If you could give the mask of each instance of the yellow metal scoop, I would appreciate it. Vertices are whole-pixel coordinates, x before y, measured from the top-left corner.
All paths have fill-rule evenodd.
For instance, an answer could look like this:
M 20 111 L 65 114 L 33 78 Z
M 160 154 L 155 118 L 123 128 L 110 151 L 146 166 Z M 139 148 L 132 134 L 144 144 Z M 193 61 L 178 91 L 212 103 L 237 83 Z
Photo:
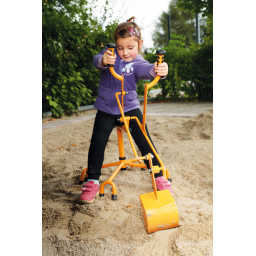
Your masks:
M 177 207 L 172 195 L 169 190 L 157 191 L 155 182 L 154 173 L 152 170 L 152 160 L 150 157 L 149 161 L 153 186 L 154 192 L 149 193 L 140 195 L 140 199 L 144 221 L 145 226 L 147 233 L 150 233 L 175 227 L 179 226 L 179 216 Z

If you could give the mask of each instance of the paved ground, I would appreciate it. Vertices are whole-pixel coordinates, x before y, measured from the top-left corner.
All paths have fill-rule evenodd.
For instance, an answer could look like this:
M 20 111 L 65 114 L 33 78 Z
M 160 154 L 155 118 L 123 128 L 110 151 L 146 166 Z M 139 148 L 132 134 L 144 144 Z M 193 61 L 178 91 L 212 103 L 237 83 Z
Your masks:
M 182 103 L 175 103 L 171 102 L 169 103 L 149 103 L 147 106 L 147 115 L 174 116 L 192 117 L 196 115 L 204 112 L 208 110 L 213 108 L 213 103 L 198 103 L 194 102 Z M 42 128 L 43 130 L 52 128 L 77 122 L 90 119 L 95 117 L 96 110 L 95 113 L 91 113 L 83 116 L 70 118 L 66 120 L 58 120 L 47 123 L 42 123 Z M 141 105 L 141 110 L 143 110 L 143 105 Z
M 95 114 L 89 114 L 89 115 L 77 117 L 69 118 L 71 119 L 61 120 L 61 119 L 56 121 L 52 121 L 48 123 L 43 123 L 42 126 L 42 130 L 48 129 L 64 125 L 67 125 L 73 123 L 82 121 L 90 119 L 95 117 Z M 96 111 L 95 112 L 96 114 Z
M 188 103 L 175 103 L 169 102 L 171 103 L 158 103 L 148 104 L 147 107 L 147 115 L 151 115 L 172 116 L 177 116 L 192 117 L 208 110 L 214 107 L 212 102 L 206 103 L 186 102 Z M 140 109 L 143 109 L 142 105 Z

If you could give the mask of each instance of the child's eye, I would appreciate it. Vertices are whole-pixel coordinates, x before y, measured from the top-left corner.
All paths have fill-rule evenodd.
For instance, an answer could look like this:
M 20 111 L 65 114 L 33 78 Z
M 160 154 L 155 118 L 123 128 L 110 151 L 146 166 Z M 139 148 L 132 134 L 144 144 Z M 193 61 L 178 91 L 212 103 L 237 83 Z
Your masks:
M 132 47 L 128 49 L 132 50 L 134 48 Z
M 122 50 L 122 47 L 118 47 L 118 50 Z

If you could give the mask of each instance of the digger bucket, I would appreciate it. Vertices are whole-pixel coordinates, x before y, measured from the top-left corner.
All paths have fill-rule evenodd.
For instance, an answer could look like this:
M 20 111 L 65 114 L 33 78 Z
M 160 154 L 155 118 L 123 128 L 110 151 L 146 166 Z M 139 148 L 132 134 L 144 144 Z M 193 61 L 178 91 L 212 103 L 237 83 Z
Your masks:
M 179 216 L 177 207 L 173 197 L 169 190 L 157 191 L 156 186 L 155 180 L 153 171 L 151 174 L 154 192 L 149 193 L 140 195 L 140 199 L 144 221 L 145 226 L 147 233 L 150 233 L 162 230 L 173 228 L 179 226 Z M 151 160 L 150 163 L 151 166 Z
M 154 192 L 143 194 L 139 196 L 140 198 L 145 227 L 148 234 L 156 231 L 168 229 L 176 227 L 179 225 L 179 219 L 178 210 L 175 202 L 169 190 L 165 190 L 161 191 L 157 191 L 158 201 L 155 196 Z

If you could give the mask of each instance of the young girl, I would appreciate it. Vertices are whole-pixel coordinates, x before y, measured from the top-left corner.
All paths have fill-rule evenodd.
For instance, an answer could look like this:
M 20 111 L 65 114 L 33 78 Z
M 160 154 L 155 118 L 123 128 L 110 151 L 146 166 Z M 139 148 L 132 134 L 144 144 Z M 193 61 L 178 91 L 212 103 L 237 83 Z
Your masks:
M 136 116 L 142 124 L 143 115 L 140 110 L 140 104 L 137 99 L 136 84 L 140 79 L 151 79 L 155 78 L 156 74 L 165 77 L 168 73 L 168 65 L 164 62 L 158 66 L 156 64 L 151 64 L 142 57 L 139 53 L 143 43 L 139 26 L 134 21 L 134 16 L 126 22 L 119 24 L 115 30 L 114 37 L 116 44 L 115 53 L 114 57 L 110 50 L 104 50 L 100 53 L 94 56 L 93 63 L 94 67 L 101 71 L 101 76 L 98 91 L 98 96 L 94 106 L 97 110 L 88 157 L 88 181 L 81 189 L 82 193 L 79 199 L 79 203 L 91 203 L 95 200 L 95 196 L 99 194 L 99 179 L 104 158 L 104 152 L 110 135 L 117 121 L 121 116 L 119 108 L 114 94 L 121 91 L 121 82 L 113 77 L 109 69 L 108 64 L 115 64 L 114 69 L 117 74 L 124 75 L 124 90 L 129 92 L 124 98 L 124 110 L 125 116 Z M 154 154 L 135 120 L 130 120 L 131 134 L 142 155 L 143 156 L 149 153 Z M 172 194 L 173 192 L 170 186 L 172 183 L 164 178 L 162 172 L 155 174 L 157 190 L 162 190 L 169 189 Z M 153 165 L 161 166 L 156 157 L 152 159 Z M 148 137 L 153 144 L 146 127 Z M 148 160 L 145 163 L 149 169 Z

